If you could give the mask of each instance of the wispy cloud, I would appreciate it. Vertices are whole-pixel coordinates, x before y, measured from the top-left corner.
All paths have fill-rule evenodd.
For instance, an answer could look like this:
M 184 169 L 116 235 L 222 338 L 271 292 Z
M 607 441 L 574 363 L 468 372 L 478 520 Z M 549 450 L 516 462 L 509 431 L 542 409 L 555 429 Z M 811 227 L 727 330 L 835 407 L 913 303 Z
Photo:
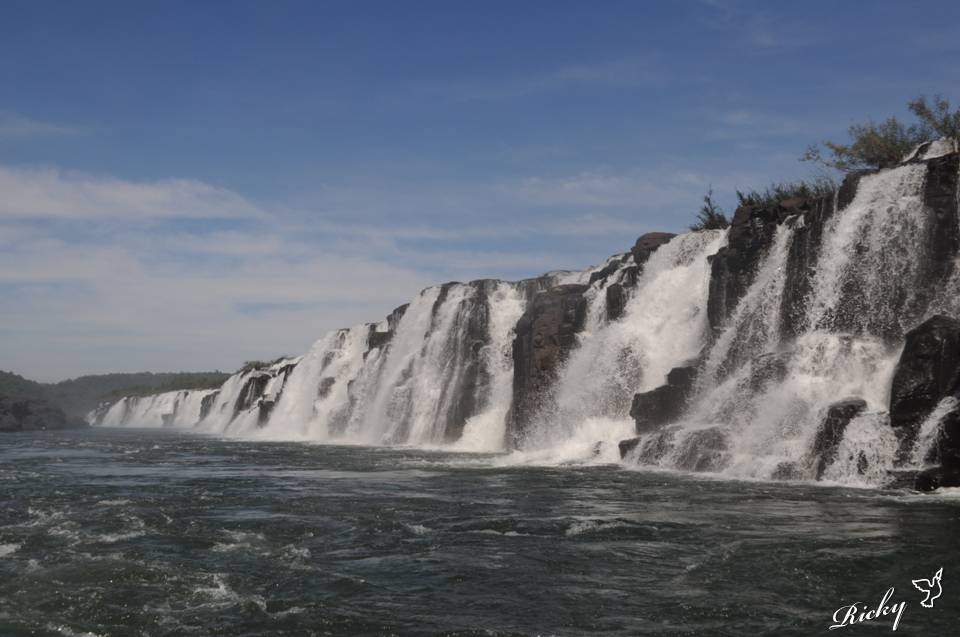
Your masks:
M 191 179 L 171 179 L 152 182 L 140 182 L 73 172 L 65 172 L 55 168 L 27 168 L 0 166 L 0 218 L 33 218 L 52 217 L 80 219 L 119 217 L 124 218 L 229 218 L 257 216 L 261 214 L 256 205 L 234 192 Z
M 758 52 L 811 45 L 817 42 L 821 37 L 816 29 L 811 29 L 796 21 L 791 21 L 789 30 L 782 29 L 782 21 L 771 16 L 768 5 L 742 0 L 701 0 L 702 10 L 698 16 L 702 25 L 717 31 L 727 31 L 743 45 Z
M 527 203 L 542 206 L 587 207 L 605 208 L 618 207 L 638 208 L 681 203 L 690 196 L 689 190 L 669 175 L 664 179 L 647 174 L 600 171 L 588 171 L 572 175 L 556 177 L 546 177 L 534 176 L 504 183 L 499 186 L 500 191 Z
M 613 251 L 627 249 L 639 233 L 656 229 L 675 229 L 687 221 L 707 183 L 718 185 L 734 178 L 693 172 L 595 169 L 557 175 L 532 175 L 519 179 L 407 185 L 391 182 L 330 186 L 320 200 L 292 207 L 252 201 L 238 193 L 195 180 L 134 181 L 58 170 L 0 166 L 0 285 L 0 361 L 22 373 L 46 379 L 123 369 L 233 368 L 246 359 L 303 351 L 327 330 L 378 319 L 429 284 L 486 277 L 519 278 L 558 268 L 581 268 L 601 261 Z M 663 220 L 679 209 L 672 224 Z
M 814 125 L 805 123 L 795 118 L 778 113 L 771 113 L 748 109 L 736 109 L 718 113 L 712 117 L 721 127 L 714 131 L 714 137 L 725 139 L 732 138 L 741 139 L 745 137 L 787 137 L 809 132 Z
M 43 121 L 30 118 L 12 111 L 0 110 L 0 139 L 24 138 L 77 135 L 84 134 L 89 131 L 85 128 L 58 123 Z
M 630 88 L 655 84 L 663 80 L 664 75 L 652 59 L 634 57 L 569 65 L 537 72 L 490 80 L 477 78 L 466 81 L 428 87 L 428 92 L 457 101 L 472 101 L 501 100 L 582 87 Z

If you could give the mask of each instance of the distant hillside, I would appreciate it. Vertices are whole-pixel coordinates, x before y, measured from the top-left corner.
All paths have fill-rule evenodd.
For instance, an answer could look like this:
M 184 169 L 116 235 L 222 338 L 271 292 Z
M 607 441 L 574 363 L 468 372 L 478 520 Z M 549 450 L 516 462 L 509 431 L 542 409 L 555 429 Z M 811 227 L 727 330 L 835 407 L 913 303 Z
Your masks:
M 45 384 L 29 380 L 11 372 L 0 371 L 0 431 L 12 431 L 32 429 L 56 429 L 83 425 L 82 417 L 105 401 L 114 401 L 122 396 L 147 394 L 184 389 L 218 388 L 230 375 L 222 372 L 132 373 L 121 373 L 85 376 L 52 384 Z
M 0 431 L 12 431 L 46 429 L 60 429 L 85 425 L 80 418 L 69 416 L 51 400 L 44 385 L 31 381 L 12 373 L 0 372 Z

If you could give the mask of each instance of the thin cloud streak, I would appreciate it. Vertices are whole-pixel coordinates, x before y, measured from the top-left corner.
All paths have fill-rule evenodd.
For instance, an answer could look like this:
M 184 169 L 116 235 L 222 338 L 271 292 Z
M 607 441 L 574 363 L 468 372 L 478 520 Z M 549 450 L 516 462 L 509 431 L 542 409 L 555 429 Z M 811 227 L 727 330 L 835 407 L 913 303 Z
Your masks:
M 43 137 L 69 136 L 86 134 L 90 131 L 84 128 L 57 123 L 38 120 L 30 118 L 12 111 L 0 110 L 0 139 L 32 138 Z
M 225 218 L 256 217 L 264 215 L 256 205 L 234 192 L 192 179 L 169 179 L 151 182 L 136 182 L 108 176 L 98 176 L 75 172 L 67 172 L 54 168 L 24 168 L 0 165 L 0 218 L 66 218 L 75 219 L 122 218 Z

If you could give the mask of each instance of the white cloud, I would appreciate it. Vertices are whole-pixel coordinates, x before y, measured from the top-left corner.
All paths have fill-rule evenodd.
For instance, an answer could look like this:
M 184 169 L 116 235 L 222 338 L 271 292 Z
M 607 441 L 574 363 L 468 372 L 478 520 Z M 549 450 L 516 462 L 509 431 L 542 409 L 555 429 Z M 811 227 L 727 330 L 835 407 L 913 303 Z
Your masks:
M 503 181 L 405 186 L 388 183 L 326 189 L 321 200 L 292 208 L 254 204 L 240 194 L 193 180 L 132 181 L 46 169 L 0 167 L 0 285 L 0 362 L 18 372 L 46 380 L 88 373 L 113 371 L 235 368 L 245 359 L 300 353 L 327 330 L 382 319 L 392 308 L 411 299 L 419 289 L 442 281 L 494 277 L 519 278 L 554 269 L 585 267 L 629 246 L 642 231 L 682 227 L 708 183 L 723 182 L 692 172 L 590 171 Z M 658 222 L 679 206 L 684 215 L 671 225 Z M 196 218 L 217 219 L 216 224 L 196 223 Z
M 525 202 L 543 206 L 616 207 L 648 208 L 668 204 L 675 205 L 691 197 L 689 190 L 670 176 L 660 179 L 643 174 L 621 173 L 597 171 L 586 171 L 574 175 L 555 177 L 528 177 L 521 180 L 502 184 L 499 188 L 503 193 Z
M 286 236 L 231 233 L 207 236 L 155 236 L 122 229 L 104 243 L 77 243 L 53 237 L 24 237 L 16 246 L 4 245 L 0 257 L 0 360 L 16 371 L 46 379 L 113 370 L 235 369 L 243 359 L 304 351 L 311 342 L 330 329 L 378 319 L 432 281 L 412 268 L 386 264 L 367 255 L 307 249 Z M 174 250 L 186 250 L 193 256 L 171 255 Z
M 0 166 L 0 218 L 32 218 L 51 217 L 81 219 L 108 218 L 229 218 L 258 216 L 262 214 L 254 204 L 236 193 L 191 179 L 170 179 L 151 182 L 139 182 L 73 172 L 65 172 L 55 168 L 27 168 Z

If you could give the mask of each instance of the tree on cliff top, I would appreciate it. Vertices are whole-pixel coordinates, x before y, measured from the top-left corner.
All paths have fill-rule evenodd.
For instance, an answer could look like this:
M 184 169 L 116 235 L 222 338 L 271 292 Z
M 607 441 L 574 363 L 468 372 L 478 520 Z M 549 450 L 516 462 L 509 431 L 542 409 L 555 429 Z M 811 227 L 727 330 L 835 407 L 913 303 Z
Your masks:
M 826 157 L 819 145 L 811 145 L 800 158 L 805 161 L 814 161 L 841 171 L 890 167 L 897 164 L 912 150 L 920 144 L 939 137 L 960 137 L 960 109 L 952 111 L 949 101 L 938 95 L 929 100 L 923 95 L 909 102 L 908 108 L 919 121 L 908 125 L 892 116 L 879 124 L 871 121 L 850 126 L 847 131 L 851 140 L 848 144 L 825 141 L 823 145 L 830 155 Z
M 960 108 L 951 111 L 951 103 L 940 95 L 936 95 L 929 101 L 924 95 L 909 102 L 909 109 L 921 122 L 937 136 L 960 139 Z
M 703 198 L 703 204 L 697 216 L 695 223 L 689 226 L 691 231 L 720 229 L 724 229 L 729 226 L 729 222 L 721 208 L 712 200 L 712 186 Z

